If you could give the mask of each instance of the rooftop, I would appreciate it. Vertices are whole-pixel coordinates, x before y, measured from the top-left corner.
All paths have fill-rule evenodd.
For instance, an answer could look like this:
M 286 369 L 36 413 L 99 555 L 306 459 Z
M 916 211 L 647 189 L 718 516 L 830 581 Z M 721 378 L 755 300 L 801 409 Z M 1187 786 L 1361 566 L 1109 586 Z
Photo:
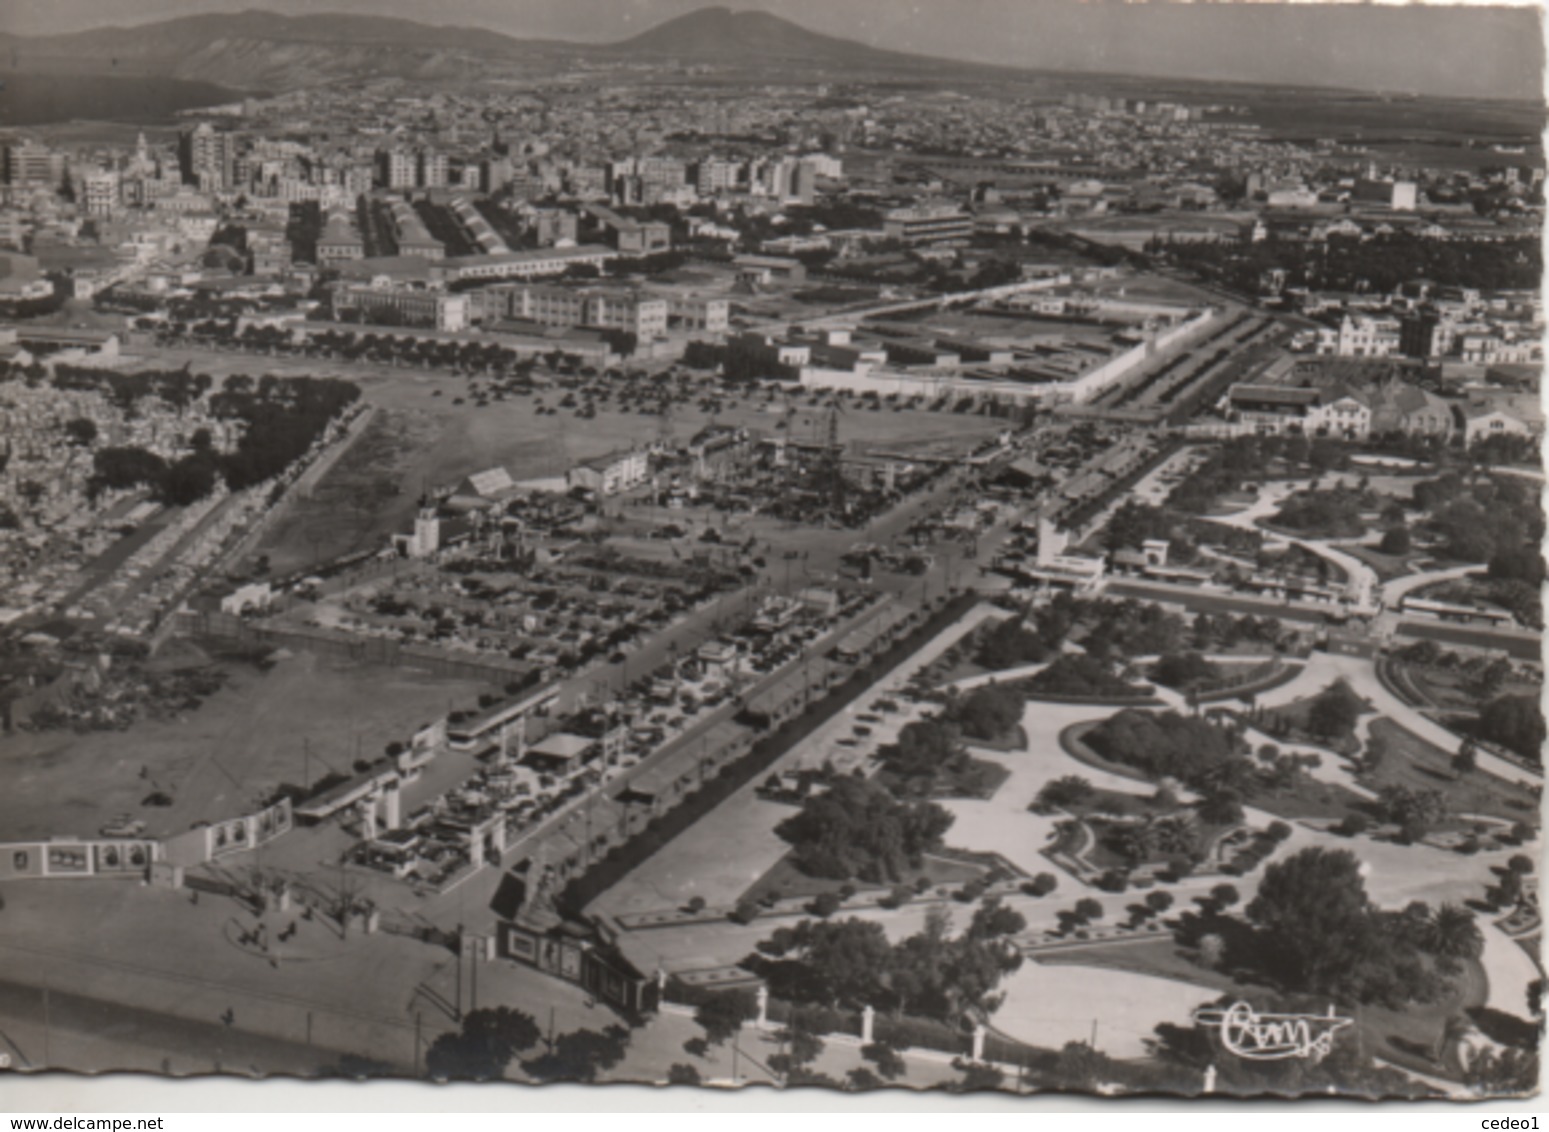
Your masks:
M 566 759 L 576 758 L 590 750 L 598 740 L 568 732 L 558 732 L 548 736 L 539 742 L 531 745 L 527 749 L 529 753 L 551 758 Z

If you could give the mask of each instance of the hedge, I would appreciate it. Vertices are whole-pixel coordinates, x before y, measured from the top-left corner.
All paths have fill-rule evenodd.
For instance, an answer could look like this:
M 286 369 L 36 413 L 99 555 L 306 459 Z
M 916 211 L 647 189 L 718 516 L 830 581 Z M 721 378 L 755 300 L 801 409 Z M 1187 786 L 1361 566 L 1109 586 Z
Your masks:
M 1059 704 L 1120 706 L 1153 706 L 1160 705 L 1164 702 L 1153 694 L 1154 689 L 1142 691 L 1137 688 L 1136 694 L 1127 696 L 1115 695 L 1089 695 L 1044 693 L 1025 688 L 1021 688 L 1027 701 Z
M 723 996 L 740 992 L 753 993 L 749 984 L 725 985 L 711 987 L 689 984 L 675 976 L 669 976 L 664 992 L 663 1001 L 689 1006 L 698 1007 Z
M 1221 687 L 1196 695 L 1196 702 L 1201 705 L 1239 699 L 1244 696 L 1261 694 L 1287 684 L 1301 674 L 1304 666 L 1300 664 L 1286 664 L 1277 657 L 1256 668 L 1255 673 L 1266 668 L 1271 669 L 1261 675 L 1251 675 L 1238 684 Z
M 767 1018 L 772 1022 L 788 1025 L 798 1019 L 806 1031 L 819 1035 L 832 1034 L 843 1034 L 859 1037 L 864 1032 L 861 1013 L 835 1009 L 818 1004 L 798 1004 L 771 997 L 767 1007 Z
M 971 1036 L 942 1022 L 907 1015 L 897 1018 L 879 1014 L 874 1017 L 873 1034 L 874 1040 L 888 1045 L 895 1049 L 914 1048 L 932 1049 L 947 1053 L 967 1055 L 971 1052 Z
M 984 1050 L 984 1059 L 993 1062 L 1030 1067 L 1047 1056 L 1049 1052 L 989 1030 L 985 1035 Z
M 958 595 L 865 668 L 859 669 L 827 697 L 753 743 L 748 752 L 724 765 L 719 774 L 594 864 L 567 884 L 556 901 L 561 912 L 578 918 L 584 908 L 741 788 L 768 770 L 780 758 L 864 694 L 886 673 L 902 662 L 974 606 L 979 596 L 971 592 Z

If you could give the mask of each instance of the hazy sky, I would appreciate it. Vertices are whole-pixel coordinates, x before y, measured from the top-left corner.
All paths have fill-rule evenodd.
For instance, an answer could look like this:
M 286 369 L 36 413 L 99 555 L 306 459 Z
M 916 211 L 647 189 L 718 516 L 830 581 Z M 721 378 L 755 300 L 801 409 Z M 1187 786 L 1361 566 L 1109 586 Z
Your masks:
M 1034 67 L 1348 86 L 1423 93 L 1529 98 L 1543 95 L 1544 41 L 1538 0 L 1515 0 L 1497 5 L 1274 3 L 1126 3 L 1100 0 L 724 0 L 729 8 L 763 8 L 816 30 L 885 47 L 963 59 Z M 264 8 L 289 13 L 344 12 L 395 15 L 431 23 L 488 27 L 512 35 L 594 41 L 615 41 L 707 4 L 706 0 L 44 0 L 0 0 L 0 29 L 23 34 L 50 34 L 113 24 L 130 24 L 202 12 Z

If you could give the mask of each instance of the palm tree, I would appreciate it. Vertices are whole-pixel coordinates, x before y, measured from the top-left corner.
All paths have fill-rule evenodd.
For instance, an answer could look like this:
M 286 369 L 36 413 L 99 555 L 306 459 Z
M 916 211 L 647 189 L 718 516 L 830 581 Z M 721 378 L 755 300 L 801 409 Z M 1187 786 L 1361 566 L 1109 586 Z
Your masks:
M 1458 959 L 1477 958 L 1482 952 L 1484 944 L 1482 933 L 1472 912 L 1461 906 L 1448 903 L 1438 908 L 1432 917 L 1423 938 L 1425 947 L 1434 954 Z
M 1163 818 L 1156 821 L 1153 827 L 1156 837 L 1157 850 L 1164 855 L 1173 855 L 1192 852 L 1197 847 L 1198 837 L 1191 814 L 1184 814 Z
M 1157 843 L 1155 827 L 1150 823 L 1138 823 L 1122 827 L 1115 832 L 1111 844 L 1116 851 L 1133 865 L 1137 865 L 1150 859 L 1155 852 Z

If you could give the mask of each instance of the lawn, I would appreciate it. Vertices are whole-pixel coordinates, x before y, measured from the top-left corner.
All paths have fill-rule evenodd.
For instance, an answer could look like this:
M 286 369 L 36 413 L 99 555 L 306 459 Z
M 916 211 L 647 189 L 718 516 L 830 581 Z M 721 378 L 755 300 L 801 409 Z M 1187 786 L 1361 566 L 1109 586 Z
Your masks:
M 1485 814 L 1513 822 L 1522 821 L 1538 826 L 1538 806 L 1527 791 L 1480 769 L 1460 776 L 1452 771 L 1453 752 L 1446 752 L 1385 717 L 1371 723 L 1371 734 L 1386 743 L 1388 753 L 1374 773 L 1362 777 L 1374 789 L 1397 784 L 1412 789 L 1434 789 L 1442 792 L 1449 813 Z
M 1075 724 L 1065 729 L 1059 737 L 1061 747 L 1073 758 L 1098 770 L 1127 778 L 1152 788 L 1156 786 L 1155 782 L 1132 767 L 1106 759 L 1088 745 L 1084 739 L 1085 734 L 1100 725 L 1101 719 Z
M 813 897 L 826 892 L 837 893 L 848 886 L 857 892 L 888 890 L 892 885 L 869 883 L 858 879 L 838 880 L 807 875 L 796 866 L 791 855 L 785 855 L 739 897 L 739 902 L 759 902 L 771 896 L 784 899 Z M 986 867 L 962 861 L 927 855 L 918 871 L 912 873 L 901 882 L 912 886 L 922 875 L 933 887 L 947 886 L 956 887 L 982 876 L 988 871 Z
M 1364 545 L 1346 545 L 1339 548 L 1372 568 L 1377 574 L 1379 581 L 1386 582 L 1396 578 L 1406 576 L 1412 572 L 1408 559 L 1402 556 L 1387 555 Z
M 1481 696 L 1467 675 L 1460 671 L 1439 666 L 1422 666 L 1393 659 L 1391 673 L 1408 682 L 1410 690 L 1418 694 L 1424 704 L 1444 712 L 1476 713 L 1484 701 L 1499 695 L 1528 695 L 1536 698 L 1541 695 L 1542 685 L 1526 681 L 1508 680 L 1490 695 Z
M 1202 705 L 1259 696 L 1290 682 L 1300 675 L 1304 667 L 1302 663 L 1287 663 L 1282 661 L 1276 670 L 1259 679 L 1245 682 L 1234 687 L 1225 687 L 1210 691 L 1196 692 L 1196 702 Z
M 1396 1011 L 1373 1005 L 1353 1006 L 1341 1003 L 1339 1012 L 1354 1016 L 1357 1040 L 1367 1053 L 1428 1074 L 1455 1076 L 1455 1071 L 1430 1060 L 1428 1052 L 1438 1042 L 1450 1017 L 1482 1006 L 1486 1000 L 1488 983 L 1481 965 L 1475 960 L 1467 960 L 1451 992 L 1437 1003 L 1413 1005 L 1407 1009 Z M 1194 962 L 1172 939 L 1161 938 L 1144 942 L 1100 943 L 1039 955 L 1039 964 L 1124 971 L 1212 987 L 1224 994 L 1252 994 L 1274 989 Z
M 1247 804 L 1286 819 L 1313 818 L 1340 819 L 1353 809 L 1362 807 L 1366 801 L 1344 788 L 1303 775 L 1291 788 L 1279 791 L 1260 791 L 1247 799 Z M 1060 735 L 1061 745 L 1070 756 L 1097 769 L 1125 777 L 1153 787 L 1157 784 L 1126 765 L 1109 761 L 1090 748 L 1082 739 L 1085 732 L 1098 725 L 1094 722 L 1073 725 Z
M 1248 804 L 1289 820 L 1306 819 L 1340 820 L 1353 811 L 1364 811 L 1371 803 L 1343 786 L 1322 781 L 1304 773 L 1288 788 L 1280 790 L 1262 790 L 1251 795 Z

